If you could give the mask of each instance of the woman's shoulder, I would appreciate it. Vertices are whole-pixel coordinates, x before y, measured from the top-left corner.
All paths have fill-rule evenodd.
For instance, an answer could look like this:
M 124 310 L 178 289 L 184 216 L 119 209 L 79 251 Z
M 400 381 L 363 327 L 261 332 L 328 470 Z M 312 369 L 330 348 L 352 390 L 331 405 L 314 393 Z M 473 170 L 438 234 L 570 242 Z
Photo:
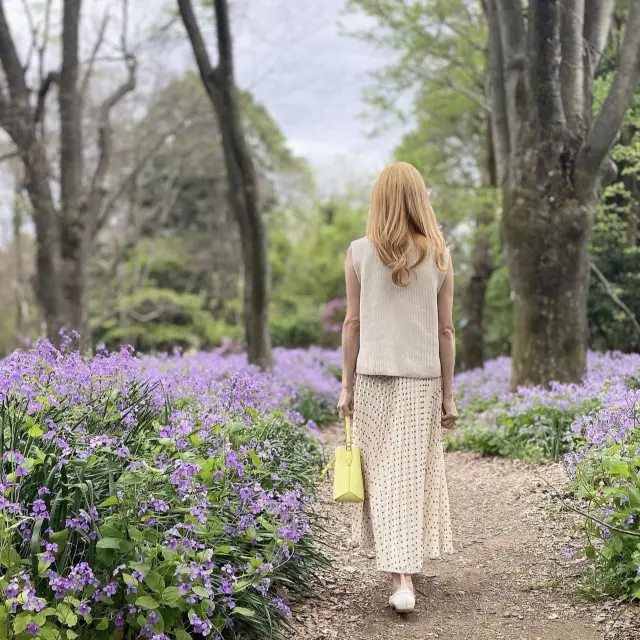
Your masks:
M 351 248 L 356 250 L 361 249 L 372 246 L 370 242 L 366 236 L 355 240 L 351 242 Z
M 369 254 L 375 249 L 366 236 L 353 241 L 350 246 L 352 257 L 354 261 L 360 262 Z

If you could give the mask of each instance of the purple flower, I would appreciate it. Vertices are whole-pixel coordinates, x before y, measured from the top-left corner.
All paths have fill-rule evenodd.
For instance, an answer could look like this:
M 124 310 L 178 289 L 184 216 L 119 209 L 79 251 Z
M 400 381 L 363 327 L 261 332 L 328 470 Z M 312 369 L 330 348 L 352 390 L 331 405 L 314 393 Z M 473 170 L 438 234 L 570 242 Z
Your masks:
M 32 622 L 28 623 L 25 629 L 26 633 L 32 636 L 38 635 L 40 632 L 40 628 L 36 623 Z
M 77 607 L 77 612 L 83 616 L 87 615 L 91 612 L 91 608 L 87 600 L 83 600 Z
M 271 598 L 271 605 L 279 612 L 287 617 L 291 617 L 292 613 L 290 609 L 282 599 L 278 597 Z

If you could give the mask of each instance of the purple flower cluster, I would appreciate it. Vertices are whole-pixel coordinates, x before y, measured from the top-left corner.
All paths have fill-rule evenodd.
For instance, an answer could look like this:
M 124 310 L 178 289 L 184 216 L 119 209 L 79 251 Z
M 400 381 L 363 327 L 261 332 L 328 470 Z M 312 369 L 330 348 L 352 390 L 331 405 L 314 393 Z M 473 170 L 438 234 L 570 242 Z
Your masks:
M 306 478 L 315 445 L 297 408 L 299 399 L 308 391 L 333 404 L 341 386 L 333 370 L 339 368 L 340 353 L 313 348 L 308 350 L 276 350 L 273 371 L 264 372 L 247 365 L 245 355 L 219 352 L 137 358 L 129 348 L 116 353 L 100 352 L 89 360 L 40 340 L 30 351 L 17 351 L 0 363 L 0 409 L 10 406 L 15 437 L 8 439 L 13 448 L 0 451 L 0 513 L 15 534 L 10 544 L 15 557 L 22 558 L 0 583 L 0 597 L 10 602 L 12 614 L 61 606 L 68 627 L 104 620 L 108 627 L 124 631 L 132 624 L 137 637 L 164 639 L 174 636 L 164 634 L 156 608 L 163 589 L 173 589 L 171 606 L 183 606 L 192 633 L 220 639 L 223 629 L 215 621 L 223 613 L 223 626 L 237 626 L 249 613 L 242 603 L 243 592 L 261 595 L 274 613 L 290 615 L 287 605 L 273 594 L 272 577 L 277 571 L 292 571 L 303 555 L 295 550 L 309 535 L 309 484 L 299 484 L 294 467 L 307 465 L 301 475 Z M 289 428 L 297 454 L 283 460 L 281 432 Z M 39 620 L 23 630 L 30 635 L 40 634 Z M 272 427 L 269 438 L 252 435 Z M 37 557 L 33 555 L 34 536 L 39 536 Z
M 581 384 L 567 384 L 553 383 L 549 389 L 535 387 L 521 388 L 515 391 L 510 390 L 510 358 L 504 357 L 487 362 L 482 368 L 458 374 L 455 380 L 456 396 L 460 409 L 474 413 L 485 411 L 486 422 L 494 422 L 497 411 L 516 417 L 536 407 L 547 407 L 580 413 L 580 407 L 586 407 L 586 412 L 575 420 L 571 428 L 573 435 L 585 439 L 589 445 L 597 447 L 611 441 L 620 441 L 633 425 L 635 418 L 635 408 L 640 398 L 640 389 L 632 388 L 629 381 L 640 375 L 640 354 L 600 353 L 588 353 L 588 371 Z M 598 409 L 592 410 L 595 405 Z

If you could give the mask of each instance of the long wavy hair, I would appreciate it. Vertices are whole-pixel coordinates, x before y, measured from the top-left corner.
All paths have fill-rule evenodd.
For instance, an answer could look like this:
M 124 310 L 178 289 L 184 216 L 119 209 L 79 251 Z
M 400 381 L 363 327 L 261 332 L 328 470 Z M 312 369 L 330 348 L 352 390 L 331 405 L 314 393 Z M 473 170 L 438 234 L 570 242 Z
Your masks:
M 376 248 L 382 262 L 392 270 L 392 283 L 403 287 L 408 285 L 410 273 L 428 257 L 433 255 L 437 269 L 445 271 L 445 240 L 438 226 L 425 183 L 416 168 L 404 161 L 387 166 L 380 175 L 374 185 L 367 227 L 367 238 Z M 411 259 L 417 248 L 417 259 Z

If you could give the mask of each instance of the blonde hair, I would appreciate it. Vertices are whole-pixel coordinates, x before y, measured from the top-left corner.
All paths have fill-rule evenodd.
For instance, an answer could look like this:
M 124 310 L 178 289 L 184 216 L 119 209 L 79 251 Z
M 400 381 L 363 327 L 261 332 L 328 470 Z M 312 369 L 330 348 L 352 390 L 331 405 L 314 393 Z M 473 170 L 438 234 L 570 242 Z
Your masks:
M 433 255 L 437 268 L 441 271 L 445 271 L 445 240 L 438 226 L 430 201 L 427 189 L 420 173 L 410 164 L 403 162 L 387 165 L 374 184 L 367 226 L 367 238 L 376 248 L 382 262 L 392 270 L 392 282 L 403 287 L 408 285 L 411 271 L 423 262 L 428 255 Z M 418 259 L 410 265 L 410 255 L 415 247 L 418 251 Z

